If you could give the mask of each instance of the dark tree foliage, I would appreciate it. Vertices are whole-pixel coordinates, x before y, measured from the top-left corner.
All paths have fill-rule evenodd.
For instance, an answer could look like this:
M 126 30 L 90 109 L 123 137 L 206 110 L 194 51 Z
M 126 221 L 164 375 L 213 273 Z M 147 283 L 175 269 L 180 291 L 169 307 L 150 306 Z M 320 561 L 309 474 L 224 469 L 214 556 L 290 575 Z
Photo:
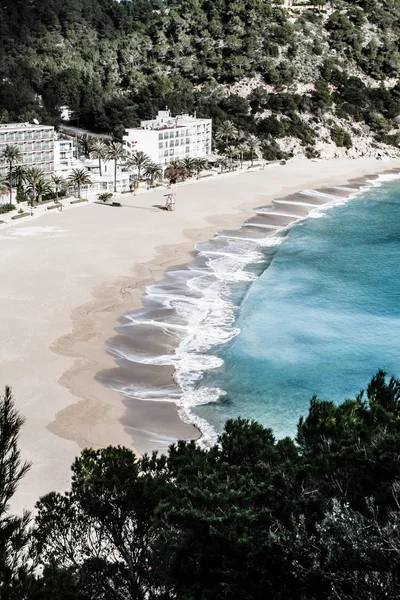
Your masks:
M 115 598 L 132 599 L 154 598 L 196 600 L 238 599 L 244 600 L 269 598 L 291 600 L 398 598 L 400 593 L 400 503 L 400 380 L 388 379 L 380 370 L 363 393 L 339 406 L 313 398 L 308 416 L 300 419 L 296 441 L 287 438 L 277 441 L 271 431 L 254 422 L 242 420 L 228 421 L 216 445 L 204 450 L 194 442 L 180 442 L 170 448 L 168 456 L 135 458 L 129 450 L 118 448 L 84 452 L 74 464 L 71 492 L 65 495 L 51 494 L 40 501 L 36 527 L 37 547 L 46 570 L 37 583 L 51 595 L 82 600 Z M 70 578 L 69 596 L 63 596 Z
M 36 533 L 37 547 L 47 568 L 42 584 L 51 591 L 58 590 L 60 578 L 62 585 L 70 576 L 79 593 L 78 598 L 104 600 L 149 598 L 154 584 L 152 558 L 155 535 L 151 521 L 162 492 L 166 459 L 153 457 L 139 460 L 127 449 L 110 447 L 100 451 L 85 450 L 73 465 L 71 492 L 65 495 L 53 493 L 43 498 L 38 504 L 37 529 Z
M 379 370 L 364 392 L 340 405 L 312 398 L 308 415 L 299 421 L 296 441 L 288 438 L 276 441 L 271 431 L 257 423 L 240 419 L 228 421 L 218 443 L 206 449 L 191 441 L 172 445 L 167 456 L 154 455 L 137 458 L 130 450 L 119 447 L 83 451 L 73 464 L 71 490 L 64 494 L 50 493 L 38 502 L 34 528 L 30 528 L 28 515 L 21 518 L 12 516 L 7 506 L 29 465 L 21 462 L 17 442 L 22 420 L 14 408 L 9 388 L 0 404 L 0 596 L 1 600 L 170 600 L 261 600 L 269 597 L 275 600 L 396 600 L 400 593 L 400 381 Z
M 295 23 L 290 22 L 286 11 L 277 3 L 266 0 L 85 0 L 4 0 L 0 5 L 0 122 L 38 120 L 58 124 L 62 106 L 72 109 L 74 124 L 96 130 L 109 131 L 119 138 L 124 128 L 134 126 L 168 106 L 173 113 L 197 111 L 200 116 L 212 117 L 217 125 L 231 119 L 239 130 L 255 135 L 271 146 L 266 155 L 275 156 L 270 137 L 298 137 L 304 146 L 312 149 L 315 139 L 301 113 L 313 113 L 320 120 L 324 111 L 333 110 L 341 118 L 367 122 L 380 140 L 391 129 L 390 125 L 400 112 L 399 93 L 397 89 L 369 88 L 361 81 L 365 74 L 379 81 L 400 76 L 400 12 L 396 0 L 342 0 L 328 18 L 323 18 L 319 11 L 308 11 Z M 296 93 L 297 82 L 305 82 L 300 53 L 312 64 L 313 57 L 322 57 L 323 61 L 316 61 L 311 83 L 316 83 L 315 93 Z M 226 94 L 229 86 L 255 76 L 265 86 L 253 91 L 248 100 L 236 93 Z M 264 130 L 263 109 L 287 116 L 287 127 L 272 134 Z M 373 114 L 382 115 L 390 123 L 387 129 L 376 125 Z M 348 77 L 347 70 L 354 71 L 356 64 L 360 77 Z
M 27 564 L 28 528 L 29 514 L 25 513 L 20 517 L 10 514 L 9 503 L 16 490 L 19 483 L 31 466 L 21 460 L 18 444 L 19 433 L 24 421 L 15 409 L 10 387 L 6 387 L 4 395 L 0 402 L 0 598 L 6 600 L 16 600 L 23 597 L 30 588 L 30 568 Z

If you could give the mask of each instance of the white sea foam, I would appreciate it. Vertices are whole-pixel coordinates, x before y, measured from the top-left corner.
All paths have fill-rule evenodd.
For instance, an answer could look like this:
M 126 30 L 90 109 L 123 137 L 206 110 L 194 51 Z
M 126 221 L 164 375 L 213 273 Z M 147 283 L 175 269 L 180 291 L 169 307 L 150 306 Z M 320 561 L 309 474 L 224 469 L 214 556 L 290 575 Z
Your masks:
M 223 360 L 209 352 L 215 347 L 227 343 L 241 332 L 234 326 L 238 309 L 232 299 L 231 293 L 237 283 L 252 285 L 257 276 L 247 270 L 248 265 L 262 262 L 265 258 L 262 248 L 276 247 L 284 241 L 286 232 L 294 225 L 307 218 L 324 218 L 327 209 L 344 203 L 373 187 L 399 177 L 398 175 L 385 175 L 367 182 L 357 190 L 340 185 L 335 188 L 347 193 L 346 197 L 338 197 L 327 192 L 306 189 L 300 192 L 304 197 L 304 202 L 281 199 L 274 202 L 281 205 L 302 205 L 311 209 L 308 215 L 302 216 L 273 211 L 270 207 L 254 210 L 256 214 L 292 217 L 292 222 L 285 226 L 265 226 L 265 236 L 258 239 L 246 238 L 242 229 L 239 237 L 225 233 L 218 234 L 213 241 L 199 244 L 197 250 L 206 267 L 202 269 L 195 266 L 183 271 L 169 271 L 166 290 L 163 282 L 147 287 L 147 299 L 155 300 L 149 304 L 154 308 L 174 309 L 170 322 L 167 317 L 157 320 L 146 318 L 146 309 L 125 315 L 128 322 L 123 327 L 137 324 L 154 326 L 179 335 L 180 342 L 173 355 L 154 356 L 132 352 L 129 356 L 125 351 L 110 346 L 110 352 L 120 358 L 153 365 L 173 365 L 175 369 L 175 379 L 181 392 L 141 388 L 134 385 L 121 387 L 117 390 L 126 395 L 143 399 L 173 401 L 177 404 L 180 417 L 185 421 L 195 424 L 202 433 L 201 444 L 214 443 L 218 436 L 209 423 L 194 413 L 193 408 L 217 401 L 225 394 L 224 390 L 214 387 L 203 387 L 200 383 L 205 372 L 223 367 Z M 323 204 L 317 205 L 307 202 L 307 196 L 326 200 Z M 255 223 L 244 223 L 248 227 L 264 227 Z M 174 279 L 178 282 L 175 291 L 173 285 Z
M 301 215 L 296 215 L 292 213 L 280 212 L 273 210 L 269 209 L 265 209 L 265 210 L 262 209 L 258 211 L 258 214 L 276 216 L 290 217 L 294 220 L 303 218 L 303 216 Z
M 246 227 L 256 227 L 264 229 L 274 230 L 278 230 L 276 229 L 280 228 L 275 225 L 264 224 L 260 223 L 246 222 Z
M 376 180 L 367 180 L 372 183 L 376 183 L 377 181 L 380 185 L 381 184 L 385 182 L 389 182 L 391 181 L 398 180 L 400 177 L 400 173 L 382 173 L 384 174 L 380 174 Z
M 319 190 L 308 189 L 304 189 L 299 192 L 299 194 L 317 198 L 321 199 L 321 198 L 329 200 L 333 200 L 337 198 L 336 197 L 335 195 L 324 192 L 319 191 Z

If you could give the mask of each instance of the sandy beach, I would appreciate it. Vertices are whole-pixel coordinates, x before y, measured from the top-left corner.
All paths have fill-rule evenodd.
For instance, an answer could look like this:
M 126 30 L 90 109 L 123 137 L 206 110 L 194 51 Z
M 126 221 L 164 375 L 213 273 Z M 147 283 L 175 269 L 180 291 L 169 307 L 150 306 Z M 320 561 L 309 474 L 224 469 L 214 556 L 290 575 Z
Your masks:
M 167 445 L 178 438 L 196 437 L 199 433 L 193 426 L 182 422 L 173 403 L 138 401 L 127 410 L 123 397 L 94 380 L 97 373 L 115 367 L 114 358 L 105 351 L 105 342 L 114 335 L 114 330 L 123 313 L 141 307 L 141 298 L 147 285 L 160 280 L 168 267 L 187 263 L 197 242 L 208 240 L 217 230 L 237 228 L 244 219 L 251 217 L 253 207 L 267 205 L 272 199 L 288 195 L 304 188 L 318 188 L 329 185 L 343 185 L 348 181 L 400 167 L 400 160 L 342 159 L 316 162 L 294 160 L 283 166 L 275 165 L 253 172 L 246 171 L 210 178 L 177 187 L 176 212 L 168 213 L 153 206 L 164 204 L 165 189 L 134 196 L 128 194 L 121 196 L 121 209 L 91 203 L 55 214 L 51 213 L 10 226 L 0 226 L 1 278 L 0 310 L 1 322 L 0 384 L 12 386 L 18 408 L 26 419 L 20 445 L 23 458 L 31 461 L 33 466 L 20 488 L 13 504 L 13 509 L 31 508 L 40 496 L 52 490 L 61 491 L 68 489 L 71 462 L 81 449 L 88 446 L 97 448 L 110 444 L 126 445 L 140 452 Z M 147 378 L 161 377 L 171 381 L 172 369 L 166 366 L 160 376 L 149 369 Z

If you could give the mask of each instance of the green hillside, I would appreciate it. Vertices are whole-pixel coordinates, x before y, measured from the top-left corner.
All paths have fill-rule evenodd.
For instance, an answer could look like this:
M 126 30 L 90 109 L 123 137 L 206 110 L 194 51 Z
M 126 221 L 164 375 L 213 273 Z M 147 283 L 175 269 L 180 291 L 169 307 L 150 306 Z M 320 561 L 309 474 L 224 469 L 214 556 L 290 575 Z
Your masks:
M 188 111 L 213 117 L 217 124 L 228 118 L 240 129 L 260 136 L 266 157 L 273 157 L 280 139 L 295 138 L 310 157 L 316 150 L 316 142 L 330 137 L 338 147 L 351 147 L 354 136 L 374 136 L 377 141 L 397 145 L 398 137 L 400 53 L 399 49 L 400 7 L 396 0 L 357 0 L 303 10 L 299 7 L 291 10 L 264 0 L 138 0 L 117 2 L 112 0 L 4 0 L 0 5 L 0 121 L 40 119 L 45 122 L 58 122 L 60 105 L 72 108 L 76 124 L 121 135 L 124 126 L 133 126 L 168 105 L 172 112 Z

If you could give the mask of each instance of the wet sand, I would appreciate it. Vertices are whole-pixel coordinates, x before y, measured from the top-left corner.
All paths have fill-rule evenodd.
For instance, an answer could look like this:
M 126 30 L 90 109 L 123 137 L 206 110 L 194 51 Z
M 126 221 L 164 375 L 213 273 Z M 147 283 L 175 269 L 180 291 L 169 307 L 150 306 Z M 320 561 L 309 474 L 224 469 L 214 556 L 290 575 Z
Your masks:
M 155 435 L 131 426 L 133 413 L 138 417 L 142 400 L 147 400 L 156 416 L 158 412 L 153 405 L 161 406 L 159 400 L 177 403 L 181 420 L 197 425 L 204 444 L 215 441 L 216 435 L 207 422 L 200 418 L 193 409 L 199 403 L 218 400 L 219 392 L 208 389 L 207 396 L 196 384 L 199 374 L 212 367 L 213 357 L 206 352 L 214 346 L 229 340 L 226 336 L 234 317 L 233 306 L 222 299 L 230 294 L 229 289 L 235 293 L 235 284 L 248 280 L 248 288 L 255 277 L 248 269 L 255 259 L 255 266 L 260 258 L 264 269 L 268 267 L 276 252 L 276 244 L 287 232 L 290 226 L 322 207 L 340 203 L 371 185 L 376 175 L 349 180 L 346 186 L 327 186 L 317 189 L 306 189 L 296 194 L 272 200 L 267 206 L 256 207 L 253 211 L 254 215 L 245 220 L 238 229 L 220 231 L 206 243 L 198 243 L 192 259 L 188 264 L 167 269 L 163 279 L 147 288 L 142 300 L 143 308 L 125 314 L 121 320 L 122 326 L 115 328 L 119 334 L 107 342 L 106 348 L 116 358 L 117 368 L 103 371 L 96 376 L 97 380 L 124 395 L 127 411 L 124 423 L 134 437 L 136 446 L 142 452 L 156 449 L 165 450 L 165 431 L 158 429 Z
M 216 230 L 235 232 L 243 220 L 256 217 L 251 209 L 267 206 L 274 197 L 286 201 L 302 188 L 315 189 L 330 185 L 345 185 L 347 180 L 400 167 L 400 160 L 378 161 L 371 159 L 345 160 L 313 162 L 293 161 L 284 166 L 274 165 L 262 171 L 236 173 L 180 186 L 177 191 L 176 212 L 167 213 L 152 206 L 163 203 L 164 189 L 135 197 L 127 195 L 121 196 L 122 208 L 112 209 L 96 204 L 88 204 L 76 210 L 46 215 L 34 221 L 17 224 L 0 230 L 0 250 L 2 258 L 2 280 L 0 300 L 2 347 L 0 358 L 0 384 L 12 385 L 18 407 L 27 419 L 21 438 L 22 457 L 33 462 L 33 468 L 21 486 L 14 503 L 15 509 L 31 508 L 40 495 L 52 490 L 63 491 L 69 486 L 70 464 L 82 448 L 89 446 L 97 448 L 110 444 L 124 444 L 140 452 L 157 448 L 162 449 L 178 438 L 198 437 L 195 427 L 180 421 L 175 403 L 124 398 L 95 379 L 97 373 L 120 370 L 123 381 L 132 379 L 132 364 L 115 367 L 115 356 L 106 352 L 105 343 L 113 337 L 123 314 L 141 308 L 141 299 L 147 285 L 162 280 L 167 268 L 189 262 L 196 243 L 212 238 Z M 163 388 L 174 394 L 173 367 L 140 369 L 137 375 L 150 388 Z M 265 222 L 257 221 L 246 228 L 246 235 L 265 235 L 265 225 L 286 224 L 298 213 L 296 207 L 281 204 L 281 209 L 272 211 Z M 162 331 L 156 336 L 142 329 L 139 346 L 135 340 L 131 350 L 154 354 L 167 341 Z M 171 336 L 168 341 L 171 353 L 177 341 Z M 318 204 L 318 200 L 307 197 L 307 203 Z

